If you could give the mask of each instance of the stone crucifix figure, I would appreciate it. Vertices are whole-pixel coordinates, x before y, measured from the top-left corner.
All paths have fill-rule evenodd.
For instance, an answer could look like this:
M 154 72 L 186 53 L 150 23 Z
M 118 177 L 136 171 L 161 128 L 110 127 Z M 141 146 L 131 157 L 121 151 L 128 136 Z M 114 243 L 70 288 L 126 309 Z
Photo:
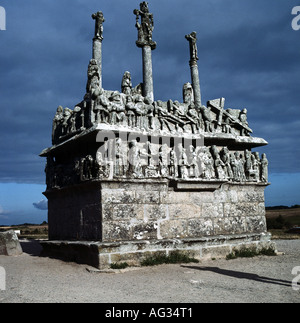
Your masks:
M 92 14 L 92 17 L 95 21 L 95 33 L 94 37 L 100 39 L 102 42 L 103 38 L 103 22 L 105 22 L 105 20 L 102 12 L 101 11 L 97 11 L 99 12 Z
M 148 3 L 144 1 L 144 2 L 140 3 L 140 9 L 136 9 L 132 12 L 136 15 L 136 26 L 138 30 L 138 39 L 136 43 L 138 47 L 142 47 L 146 45 L 150 46 L 152 50 L 156 48 L 156 44 L 152 39 L 152 34 L 154 27 L 154 25 L 153 14 L 149 13 Z M 139 23 L 139 15 L 141 18 L 141 23 Z
M 192 32 L 191 34 L 185 35 L 185 38 L 189 41 L 190 47 L 190 60 L 196 61 L 199 60 L 198 55 L 197 46 L 196 41 L 197 43 L 197 39 L 196 32 Z

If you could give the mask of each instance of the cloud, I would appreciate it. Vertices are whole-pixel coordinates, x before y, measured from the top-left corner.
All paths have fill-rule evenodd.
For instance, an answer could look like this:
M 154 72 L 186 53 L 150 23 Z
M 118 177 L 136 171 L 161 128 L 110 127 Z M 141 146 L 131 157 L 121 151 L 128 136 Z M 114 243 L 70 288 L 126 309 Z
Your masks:
M 43 210 L 47 210 L 48 208 L 48 201 L 44 199 L 41 200 L 35 203 L 33 203 L 33 206 L 38 209 Z

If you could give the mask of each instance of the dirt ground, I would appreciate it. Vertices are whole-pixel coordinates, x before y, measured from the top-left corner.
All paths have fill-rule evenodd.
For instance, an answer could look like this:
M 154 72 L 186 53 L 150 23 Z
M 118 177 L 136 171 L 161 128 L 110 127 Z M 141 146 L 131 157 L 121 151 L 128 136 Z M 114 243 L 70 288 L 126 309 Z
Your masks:
M 300 303 L 300 287 L 297 291 L 292 288 L 292 280 L 300 282 L 300 267 L 296 273 L 292 274 L 293 268 L 300 265 L 300 240 L 277 240 L 277 250 L 284 253 L 277 256 L 260 256 L 253 258 L 240 258 L 232 260 L 211 260 L 194 264 L 161 265 L 152 267 L 131 268 L 113 273 L 102 273 L 92 267 L 39 256 L 41 248 L 38 242 L 24 239 L 21 243 L 23 250 L 23 254 L 15 257 L 0 256 L 0 266 L 4 268 L 6 273 L 6 290 L 0 290 L 0 303 L 16 303 L 67 302 L 130 303 L 235 303 L 239 302 L 256 303 Z

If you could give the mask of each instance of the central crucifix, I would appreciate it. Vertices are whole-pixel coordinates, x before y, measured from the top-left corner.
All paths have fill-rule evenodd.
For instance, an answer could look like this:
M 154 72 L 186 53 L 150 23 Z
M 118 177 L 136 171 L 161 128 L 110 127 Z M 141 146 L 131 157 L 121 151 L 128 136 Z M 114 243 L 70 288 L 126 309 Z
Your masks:
M 138 39 L 135 44 L 142 49 L 143 69 L 143 96 L 149 98 L 153 103 L 154 99 L 153 86 L 152 61 L 151 50 L 154 50 L 156 47 L 156 43 L 152 39 L 152 34 L 154 27 L 153 14 L 149 13 L 148 3 L 143 1 L 140 5 L 140 9 L 136 9 L 132 12 L 136 15 L 136 25 L 135 25 L 138 30 Z M 141 22 L 139 22 L 139 17 L 141 17 Z

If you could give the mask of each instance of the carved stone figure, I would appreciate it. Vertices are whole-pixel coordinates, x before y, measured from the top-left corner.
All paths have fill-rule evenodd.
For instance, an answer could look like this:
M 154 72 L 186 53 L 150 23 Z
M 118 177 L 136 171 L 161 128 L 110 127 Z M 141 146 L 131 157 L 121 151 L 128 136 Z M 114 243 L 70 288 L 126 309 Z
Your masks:
M 189 41 L 190 47 L 190 57 L 191 61 L 196 61 L 200 58 L 198 58 L 197 43 L 196 43 L 197 41 L 196 32 L 192 32 L 191 34 L 185 35 L 185 38 Z
M 126 94 L 127 95 L 131 95 L 132 93 L 132 87 L 131 76 L 130 72 L 126 71 L 123 76 L 121 85 L 122 93 Z
M 201 177 L 208 180 L 215 178 L 214 160 L 209 150 L 209 148 L 204 146 L 199 149 L 199 152 L 198 157 L 200 161 L 200 167 L 202 172 Z
M 135 105 L 133 101 L 133 99 L 131 95 L 130 95 L 126 97 L 126 103 L 125 107 L 127 118 L 127 122 L 129 127 L 134 128 L 132 127 L 136 127 L 136 120 L 135 109 Z
M 199 132 L 200 128 L 200 120 L 199 115 L 194 103 L 192 102 L 189 106 L 187 114 L 190 118 L 191 116 L 192 121 L 191 123 L 192 131 L 194 134 Z
M 257 180 L 259 181 L 261 177 L 261 162 L 259 154 L 259 152 L 254 152 L 253 154 L 255 157 L 256 162 L 257 166 L 257 175 L 258 179 Z
M 153 129 L 154 129 L 154 107 L 150 99 L 146 97 L 144 100 L 146 113 L 147 118 L 147 122 L 145 122 L 146 130 Z
M 252 167 L 253 179 L 253 180 L 258 182 L 260 177 L 259 170 L 260 165 L 259 165 L 258 161 L 253 153 L 251 156 Z
M 168 167 L 165 154 L 163 147 L 164 146 L 160 146 L 158 154 L 158 164 L 159 174 L 163 177 L 169 176 L 168 175 Z
M 95 21 L 95 31 L 94 38 L 100 39 L 102 42 L 103 38 L 103 22 L 105 22 L 105 20 L 102 12 L 100 11 L 96 12 L 98 13 L 92 14 L 92 17 Z
M 220 156 L 222 161 L 224 165 L 224 168 L 225 178 L 228 178 L 228 180 L 232 180 L 233 176 L 232 167 L 231 169 L 230 160 L 230 155 L 229 151 L 227 147 L 223 147 L 220 153 Z
M 239 181 L 238 167 L 238 163 L 236 159 L 236 157 L 234 153 L 231 153 L 230 156 L 230 164 L 232 169 L 233 175 L 233 181 Z
M 188 165 L 188 160 L 185 147 L 184 149 L 182 145 L 183 144 L 178 144 L 179 159 L 178 163 L 179 173 L 179 177 L 183 179 L 187 179 L 188 177 L 188 169 L 189 163 Z
M 236 181 L 245 181 L 246 179 L 244 168 L 244 161 L 239 152 L 237 151 L 233 154 L 231 154 L 231 161 L 230 161 L 233 173 L 233 180 Z
M 88 93 L 92 91 L 92 89 L 96 89 L 98 85 L 99 79 L 100 79 L 99 68 L 97 64 L 97 60 L 95 59 L 91 59 L 88 66 L 87 75 L 87 79 L 86 92 Z
M 268 161 L 265 153 L 262 154 L 261 165 L 261 181 L 264 182 L 268 182 Z
M 114 171 L 114 175 L 116 176 L 120 176 L 122 177 L 126 175 L 127 156 L 127 152 L 124 145 L 122 145 L 122 141 L 121 138 L 117 138 L 115 142 L 115 154 Z
M 95 170 L 96 178 L 105 178 L 109 177 L 110 173 L 110 169 L 109 164 L 105 161 L 101 152 L 99 151 L 97 151 L 96 155 L 95 166 Z
M 128 170 L 127 174 L 135 178 L 142 177 L 142 171 L 141 156 L 141 152 L 140 148 L 139 148 L 136 140 L 132 140 L 129 145 L 128 160 Z
M 184 84 L 183 89 L 183 102 L 189 105 L 194 101 L 193 93 L 193 89 L 191 84 L 188 82 Z
M 227 133 L 231 133 L 231 120 L 229 116 L 226 116 L 223 123 L 222 124 L 222 132 Z
M 62 134 L 65 135 L 69 133 L 71 128 L 70 120 L 72 115 L 72 110 L 67 107 L 66 107 L 63 112 L 63 117 L 62 130 Z
M 245 171 L 246 179 L 250 180 L 253 172 L 251 171 L 253 171 L 252 166 L 251 153 L 250 151 L 246 149 L 245 152 Z
M 110 124 L 114 125 L 119 124 L 123 124 L 124 126 L 126 121 L 125 114 L 125 107 L 122 101 L 122 99 L 120 94 L 118 91 L 114 91 L 116 92 L 113 92 L 109 99 L 111 101 L 109 110 L 110 112 Z
M 244 158 L 242 154 L 240 154 L 239 157 L 239 165 L 238 163 L 240 176 L 240 181 L 246 181 L 245 171 Z
M 52 144 L 54 144 L 58 142 L 59 137 L 62 133 L 62 124 L 64 119 L 63 112 L 63 107 L 61 106 L 60 105 L 57 109 L 56 113 L 53 120 L 52 131 Z
M 70 120 L 70 132 L 76 132 L 77 128 L 77 125 L 81 110 L 82 109 L 78 106 L 76 106 L 73 110 Z
M 210 107 L 201 106 L 200 109 L 204 123 L 205 128 L 204 129 L 205 132 L 212 132 L 213 130 L 211 114 L 211 111 Z
M 93 178 L 93 163 L 94 161 L 92 156 L 90 155 L 89 155 L 85 157 L 83 165 L 83 177 L 87 180 L 89 180 Z
M 102 88 L 98 88 L 98 89 L 94 94 L 95 98 L 94 107 L 95 117 L 96 123 L 107 123 L 109 122 L 110 110 L 110 103 L 106 96 L 105 97 L 104 92 Z
M 135 25 L 138 30 L 138 39 L 136 42 L 137 46 L 140 47 L 147 45 L 151 47 L 151 49 L 155 49 L 156 45 L 156 44 L 152 39 L 152 34 L 154 27 L 154 25 L 153 14 L 149 13 L 148 3 L 144 1 L 144 2 L 140 3 L 140 9 L 136 9 L 132 12 L 136 15 L 136 25 Z M 139 16 L 141 16 L 141 23 L 139 23 Z
M 247 109 L 244 108 L 240 113 L 239 118 L 239 119 L 241 122 L 243 126 L 248 127 L 247 116 Z M 249 132 L 244 128 L 242 128 L 241 133 L 242 137 L 244 135 L 249 135 Z
M 140 129 L 146 129 L 145 122 L 145 114 L 146 116 L 145 108 L 144 99 L 142 95 L 137 95 L 135 101 L 136 102 L 135 104 L 136 122 L 136 127 Z
M 196 177 L 197 179 L 200 175 L 199 167 L 198 162 L 198 157 L 195 149 L 193 145 L 191 145 L 189 146 L 188 155 L 189 172 L 189 176 L 192 177 Z
M 176 153 L 173 147 L 170 152 L 169 163 L 169 177 L 170 175 L 173 179 L 174 178 L 178 176 L 178 165 Z
M 211 145 L 211 153 L 214 160 L 215 173 L 217 178 L 219 179 L 223 179 L 225 178 L 225 174 L 223 168 L 224 164 L 221 159 L 220 156 L 219 152 L 216 146 L 217 145 L 213 145 L 212 147 Z

